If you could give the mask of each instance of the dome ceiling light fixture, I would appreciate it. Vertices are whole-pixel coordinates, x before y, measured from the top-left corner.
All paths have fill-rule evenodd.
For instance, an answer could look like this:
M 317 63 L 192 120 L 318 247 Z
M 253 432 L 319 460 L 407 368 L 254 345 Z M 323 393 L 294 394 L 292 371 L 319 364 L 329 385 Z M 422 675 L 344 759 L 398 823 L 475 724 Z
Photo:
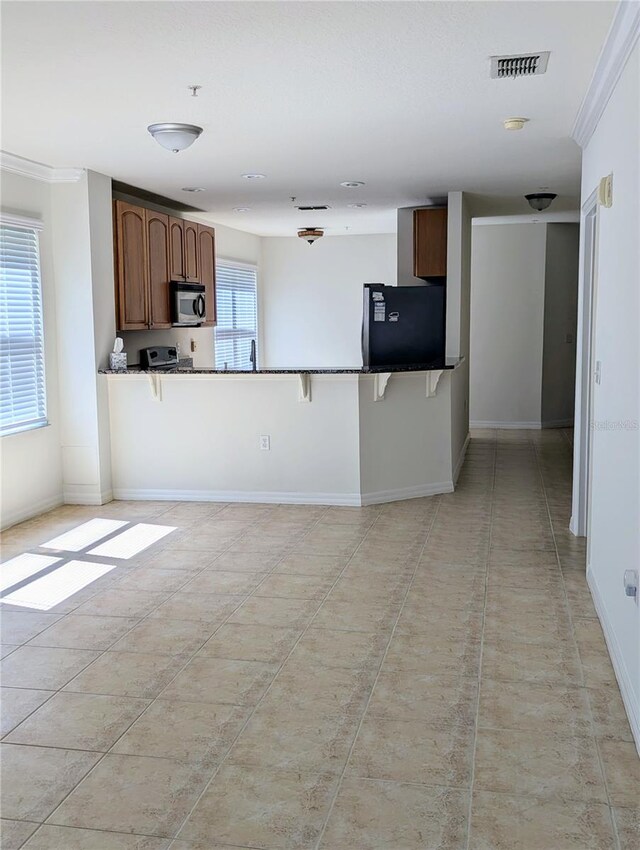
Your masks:
M 192 193 L 197 193 L 204 192 L 206 188 L 200 187 L 184 187 L 183 186 L 182 191 Z
M 340 183 L 341 187 L 354 189 L 355 188 L 360 188 L 366 184 L 362 181 L 345 181 Z
M 148 131 L 152 136 L 162 147 L 175 153 L 184 150 L 192 145 L 201 134 L 204 128 L 195 125 L 180 123 L 164 122 L 162 123 L 155 123 L 148 126 Z
M 528 194 L 524 196 L 531 208 L 537 211 L 541 211 L 546 210 L 557 196 L 557 194 L 546 192 L 536 193 Z
M 525 124 L 529 122 L 530 119 L 523 117 L 512 117 L 504 120 L 503 123 L 505 130 L 511 131 L 515 131 L 522 130 Z
M 347 205 L 347 207 L 353 209 L 361 209 L 366 207 L 368 205 L 365 203 L 351 203 Z
M 258 180 L 265 179 L 266 177 L 267 176 L 261 173 L 245 173 L 241 175 L 241 176 L 246 179 L 251 180 Z
M 324 236 L 324 230 L 319 228 L 311 227 L 300 229 L 298 231 L 298 237 L 304 239 L 311 245 L 317 240 Z

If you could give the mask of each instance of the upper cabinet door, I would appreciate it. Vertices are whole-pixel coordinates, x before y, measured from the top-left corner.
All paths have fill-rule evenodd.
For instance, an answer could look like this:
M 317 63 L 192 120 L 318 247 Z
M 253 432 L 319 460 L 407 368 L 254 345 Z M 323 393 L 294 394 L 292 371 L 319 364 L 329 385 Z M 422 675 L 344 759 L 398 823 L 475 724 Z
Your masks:
M 117 319 L 119 330 L 130 330 L 147 328 L 149 324 L 149 312 L 146 229 L 145 212 L 143 208 L 119 200 L 115 202 L 115 222 L 117 274 L 117 298 L 118 302 Z
M 202 326 L 213 326 L 216 321 L 215 252 L 215 232 L 213 228 L 197 224 L 199 257 L 200 281 L 205 287 L 206 319 Z
M 184 240 L 185 262 L 185 277 L 188 282 L 200 282 L 200 275 L 198 251 L 198 226 L 195 222 L 184 221 Z
M 447 272 L 447 208 L 428 208 L 414 210 L 414 276 L 422 278 L 445 277 Z
M 184 221 L 173 217 L 169 217 L 170 275 L 170 279 L 176 281 L 185 280 L 185 264 L 184 241 Z
M 170 288 L 170 264 L 169 235 L 170 228 L 168 215 L 145 209 L 145 215 L 148 258 L 149 298 L 149 320 L 151 328 L 171 328 Z

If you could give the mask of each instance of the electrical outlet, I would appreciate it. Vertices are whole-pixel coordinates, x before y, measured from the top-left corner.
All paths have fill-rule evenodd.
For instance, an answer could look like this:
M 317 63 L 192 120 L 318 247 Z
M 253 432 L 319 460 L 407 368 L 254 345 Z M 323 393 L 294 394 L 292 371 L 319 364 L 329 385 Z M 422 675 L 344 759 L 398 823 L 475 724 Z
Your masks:
M 270 450 L 270 435 L 261 435 L 259 439 L 260 441 L 260 449 L 266 451 Z
M 197 351 L 197 344 L 195 339 L 191 337 L 190 342 L 190 349 L 192 353 Z

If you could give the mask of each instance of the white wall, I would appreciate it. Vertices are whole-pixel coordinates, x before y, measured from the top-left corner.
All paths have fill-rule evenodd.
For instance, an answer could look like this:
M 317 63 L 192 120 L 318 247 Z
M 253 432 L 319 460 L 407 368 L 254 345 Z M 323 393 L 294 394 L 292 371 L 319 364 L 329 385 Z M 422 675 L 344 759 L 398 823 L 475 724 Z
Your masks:
M 640 749 L 640 617 L 638 601 L 623 595 L 623 574 L 626 569 L 638 569 L 640 560 L 640 440 L 638 425 L 640 418 L 640 353 L 638 327 L 640 312 L 640 215 L 639 202 L 640 170 L 638 148 L 640 133 L 640 48 L 637 43 L 594 131 L 583 152 L 582 196 L 585 201 L 596 188 L 601 178 L 613 173 L 613 206 L 598 209 L 597 286 L 594 357 L 601 362 L 602 383 L 594 386 L 593 408 L 591 498 L 588 577 L 607 639 L 638 746 Z M 575 461 L 580 462 L 580 434 L 575 445 Z
M 284 238 L 271 237 L 262 239 L 261 305 L 262 366 L 276 367 L 362 366 L 361 335 L 363 284 L 369 282 L 396 284 L 396 235 L 326 236 L 311 246 L 298 237 Z
M 546 225 L 546 246 L 543 351 L 541 417 L 543 427 L 565 426 L 573 423 L 574 403 L 577 316 L 579 224 L 552 223 Z
M 539 427 L 541 419 L 541 396 L 543 341 L 546 225 L 541 224 L 486 225 L 474 224 L 472 240 L 471 281 L 470 381 L 470 418 L 472 426 Z
M 45 511 L 62 503 L 62 471 L 60 451 L 60 423 L 58 391 L 57 336 L 55 313 L 56 292 L 53 268 L 51 186 L 45 182 L 2 171 L 0 175 L 3 210 L 24 216 L 42 219 L 44 226 L 40 239 L 41 277 L 42 281 L 48 426 L 0 438 L 1 463 L 0 468 L 1 512 L 1 526 L 5 527 Z
M 193 357 L 194 365 L 198 367 L 213 367 L 215 363 L 214 328 L 177 328 L 169 330 L 131 331 L 122 333 L 129 364 L 139 363 L 139 349 L 155 345 L 171 345 L 180 344 L 180 357 Z M 262 242 L 261 237 L 241 231 L 200 219 L 197 214 L 175 213 L 175 215 L 215 227 L 216 237 L 216 260 L 231 260 L 260 266 Z M 261 274 L 259 268 L 258 279 L 259 300 L 262 286 Z M 196 351 L 192 353 L 190 349 L 192 338 L 196 343 Z M 136 198 L 130 198 L 131 202 L 136 203 Z

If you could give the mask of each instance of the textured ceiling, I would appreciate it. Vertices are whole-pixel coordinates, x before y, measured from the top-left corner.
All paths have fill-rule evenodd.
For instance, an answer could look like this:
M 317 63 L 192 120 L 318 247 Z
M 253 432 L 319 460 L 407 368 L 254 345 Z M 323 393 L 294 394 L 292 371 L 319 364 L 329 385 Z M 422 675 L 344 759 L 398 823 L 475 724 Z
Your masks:
M 510 197 L 545 186 L 559 194 L 558 207 L 578 205 L 580 154 L 569 134 L 614 11 L 614 2 L 547 2 L 3 2 L 2 7 L 2 145 L 5 150 L 53 166 L 85 166 L 147 190 L 202 207 L 213 220 L 265 235 L 289 235 L 302 225 L 326 226 L 329 233 L 391 232 L 395 227 L 395 207 L 419 204 L 454 189 Z M 489 79 L 489 55 L 551 50 L 547 75 L 513 81 Z M 202 125 L 206 131 L 191 149 L 175 155 L 162 149 L 145 131 L 148 123 L 181 120 Z M 302 203 L 330 204 L 328 212 L 301 214 L 291 208 L 290 195 Z M 516 114 L 532 119 L 521 132 L 505 132 L 502 120 Z M 343 180 L 366 181 L 359 191 L 340 188 Z M 268 179 L 248 182 L 240 174 L 261 171 Z M 207 191 L 193 196 L 181 191 L 184 186 L 203 186 Z M 203 85 L 198 98 L 189 96 L 189 84 Z M 364 211 L 347 208 L 354 201 L 368 204 Z M 249 213 L 233 213 L 239 205 L 253 208 Z

